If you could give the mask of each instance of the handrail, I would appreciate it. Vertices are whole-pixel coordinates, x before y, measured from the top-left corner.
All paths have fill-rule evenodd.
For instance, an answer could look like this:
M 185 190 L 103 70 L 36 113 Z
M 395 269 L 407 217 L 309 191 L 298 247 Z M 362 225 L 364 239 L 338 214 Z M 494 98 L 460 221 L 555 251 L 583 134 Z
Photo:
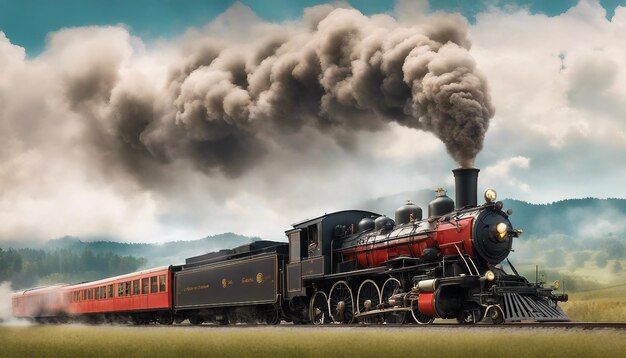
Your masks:
M 457 251 L 462 259 L 466 265 L 471 276 L 473 274 L 471 269 L 464 256 L 461 252 L 458 246 L 456 245 L 454 245 L 457 250 Z M 479 275 L 478 270 L 476 270 L 476 274 Z

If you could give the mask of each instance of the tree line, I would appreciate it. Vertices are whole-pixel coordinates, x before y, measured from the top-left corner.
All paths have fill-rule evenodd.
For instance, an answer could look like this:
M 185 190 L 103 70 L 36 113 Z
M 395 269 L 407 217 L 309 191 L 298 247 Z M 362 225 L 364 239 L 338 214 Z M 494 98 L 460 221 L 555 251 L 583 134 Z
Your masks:
M 132 272 L 138 270 L 146 265 L 146 259 L 132 256 L 124 256 L 109 252 L 99 252 L 95 253 L 90 249 L 78 251 L 63 248 L 51 250 L 33 249 L 12 249 L 4 250 L 0 247 L 0 282 L 10 281 L 14 290 L 56 283 L 75 283 L 100 279 Z

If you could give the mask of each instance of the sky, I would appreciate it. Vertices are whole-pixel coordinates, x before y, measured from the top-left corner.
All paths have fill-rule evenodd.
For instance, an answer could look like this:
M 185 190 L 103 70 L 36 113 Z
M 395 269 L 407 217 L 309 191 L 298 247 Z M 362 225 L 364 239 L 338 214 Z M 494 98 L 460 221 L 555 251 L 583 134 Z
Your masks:
M 470 144 L 477 153 L 474 165 L 481 169 L 479 191 L 493 186 L 501 197 L 540 203 L 579 197 L 626 197 L 626 101 L 626 4 L 622 1 L 373 1 L 359 1 L 325 4 L 315 1 L 210 2 L 200 1 L 57 1 L 0 1 L 0 173 L 0 241 L 47 240 L 65 235 L 139 242 L 189 240 L 227 231 L 279 240 L 291 223 L 327 212 L 349 208 L 369 198 L 453 185 L 451 170 L 459 165 L 453 150 L 458 143 L 445 136 L 457 129 L 431 119 L 457 115 L 457 109 L 439 108 L 447 80 L 460 85 L 482 115 L 470 130 L 480 139 Z M 382 99 L 368 91 L 378 76 L 386 76 Z M 402 52 L 393 48 L 412 41 L 422 44 Z M 367 51 L 382 45 L 379 58 Z
M 138 0 L 132 1 L 114 0 L 108 1 L 86 0 L 56 0 L 53 7 L 51 0 L 38 0 L 18 1 L 0 0 L 0 24 L 2 30 L 12 43 L 25 48 L 29 56 L 36 56 L 44 50 L 47 35 L 62 28 L 99 25 L 121 25 L 127 28 L 135 35 L 146 41 L 153 41 L 159 38 L 172 38 L 184 32 L 190 27 L 201 27 L 233 5 L 234 1 L 217 0 L 213 1 L 193 0 L 182 1 L 170 0 Z M 510 0 L 496 1 L 439 0 L 429 4 L 430 11 L 444 11 L 459 12 L 474 24 L 477 15 L 493 7 L 505 9 L 519 7 L 528 9 L 530 13 L 558 16 L 577 4 L 578 0 L 556 0 L 552 1 L 530 0 L 514 1 Z M 283 0 L 247 1 L 239 1 L 250 8 L 257 16 L 266 21 L 273 22 L 296 20 L 302 16 L 303 9 L 309 7 L 325 3 L 324 1 L 314 0 L 299 1 Z M 397 1 L 389 0 L 355 0 L 347 2 L 367 16 L 379 13 L 393 13 Z M 608 19 L 612 18 L 616 7 L 625 3 L 623 0 L 601 0 L 599 2 L 605 10 Z

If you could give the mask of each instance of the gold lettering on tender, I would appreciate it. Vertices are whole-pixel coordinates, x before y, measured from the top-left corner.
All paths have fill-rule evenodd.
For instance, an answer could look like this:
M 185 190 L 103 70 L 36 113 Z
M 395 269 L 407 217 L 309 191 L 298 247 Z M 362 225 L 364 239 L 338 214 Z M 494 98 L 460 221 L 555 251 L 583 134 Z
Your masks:
M 241 280 L 242 283 L 251 283 L 255 281 L 251 278 L 245 277 L 244 276 Z
M 210 287 L 209 284 L 205 284 L 201 285 L 193 286 L 188 286 L 183 289 L 184 292 L 190 292 L 204 289 L 208 289 Z

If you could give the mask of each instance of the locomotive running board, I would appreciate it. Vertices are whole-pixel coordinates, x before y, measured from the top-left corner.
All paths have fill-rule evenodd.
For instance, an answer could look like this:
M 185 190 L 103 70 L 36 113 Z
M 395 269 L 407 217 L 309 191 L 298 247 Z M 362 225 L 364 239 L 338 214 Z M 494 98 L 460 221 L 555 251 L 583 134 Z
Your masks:
M 547 322 L 570 321 L 570 320 L 560 307 L 552 304 L 548 301 L 543 299 L 538 300 L 530 296 L 510 292 L 508 293 L 503 293 L 502 308 L 504 308 L 505 322 L 526 321 Z

